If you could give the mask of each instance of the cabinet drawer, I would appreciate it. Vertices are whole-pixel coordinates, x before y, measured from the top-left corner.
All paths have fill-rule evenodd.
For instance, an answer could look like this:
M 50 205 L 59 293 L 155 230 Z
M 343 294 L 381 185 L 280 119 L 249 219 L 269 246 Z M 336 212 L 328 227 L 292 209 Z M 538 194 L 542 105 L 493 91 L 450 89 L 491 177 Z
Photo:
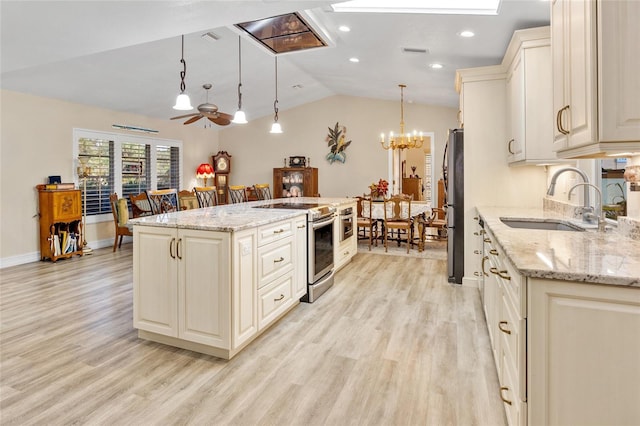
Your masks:
M 500 396 L 503 401 L 508 424 L 511 426 L 526 426 L 527 422 L 527 404 L 519 398 L 516 392 L 517 385 L 514 381 L 514 371 L 509 365 L 502 369 L 501 379 Z
M 293 222 L 290 220 L 286 221 L 280 222 L 274 224 L 270 224 L 264 225 L 258 228 L 258 238 L 257 242 L 258 246 L 261 246 L 291 236 L 293 233 Z
M 258 288 L 261 288 L 279 276 L 288 271 L 293 269 L 293 238 L 291 236 L 283 240 L 274 242 L 265 246 L 258 248 Z
M 503 270 L 507 270 L 505 276 L 510 277 L 503 281 L 505 290 L 516 309 L 516 311 L 521 318 L 526 317 L 526 297 L 522 287 L 522 277 L 507 259 L 504 259 L 503 266 Z
M 292 302 L 293 286 L 293 271 L 290 272 L 276 280 L 269 285 L 263 288 L 258 291 L 258 329 L 261 330 L 267 326 L 290 306 Z

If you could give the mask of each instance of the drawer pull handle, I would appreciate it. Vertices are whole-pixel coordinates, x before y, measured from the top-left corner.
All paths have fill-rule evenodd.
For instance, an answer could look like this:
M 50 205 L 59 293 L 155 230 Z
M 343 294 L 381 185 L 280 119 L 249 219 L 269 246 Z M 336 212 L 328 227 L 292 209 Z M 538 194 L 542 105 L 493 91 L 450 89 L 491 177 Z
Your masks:
M 503 391 L 507 391 L 510 389 L 507 387 L 500 387 L 500 397 L 503 402 L 509 405 L 512 405 L 512 401 L 507 400 L 503 395 Z
M 512 148 L 512 143 L 516 140 L 512 139 L 508 141 L 508 150 L 509 154 L 516 154 L 512 151 L 511 146 Z
M 176 247 L 176 255 L 178 259 L 182 260 L 181 250 L 181 246 L 182 238 L 178 239 Z
M 483 242 L 484 241 L 486 243 L 491 243 L 491 239 L 489 238 L 484 238 Z
M 490 272 L 506 280 L 510 280 L 511 278 L 508 274 L 507 276 L 508 271 L 507 270 L 503 270 L 499 271 L 496 267 L 491 267 L 490 270 Z
M 285 258 L 281 257 L 278 259 L 274 259 L 274 263 L 278 263 L 284 261 L 284 259 Z
M 480 254 L 480 251 L 478 250 L 474 250 L 474 254 Z
M 343 257 L 344 256 L 350 255 L 348 254 L 351 252 L 347 251 L 343 253 Z
M 280 301 L 284 299 L 285 296 L 282 294 L 280 294 L 279 298 L 274 298 L 274 302 Z
M 501 331 L 509 335 L 511 334 L 511 331 L 508 329 L 507 328 L 503 328 L 503 326 L 507 326 L 509 322 L 505 321 L 499 321 L 498 327 L 500 331 Z
M 485 268 L 485 261 L 488 260 L 488 256 L 484 256 L 482 259 L 481 268 L 482 266 L 482 272 L 483 276 L 490 276 L 486 273 Z
M 498 253 L 497 249 L 490 249 L 489 252 L 491 254 L 497 256 L 499 255 L 499 251 Z
M 170 248 L 169 246 L 170 252 L 170 257 L 174 259 L 176 258 L 174 253 L 173 250 L 174 245 L 175 241 L 175 238 L 172 238 L 170 242 Z
M 279 230 L 274 230 L 273 233 L 276 234 L 283 233 L 284 231 L 284 229 L 277 229 Z
M 298 225 L 297 227 L 298 229 L 302 229 L 306 227 L 306 225 L 302 224 L 304 225 Z

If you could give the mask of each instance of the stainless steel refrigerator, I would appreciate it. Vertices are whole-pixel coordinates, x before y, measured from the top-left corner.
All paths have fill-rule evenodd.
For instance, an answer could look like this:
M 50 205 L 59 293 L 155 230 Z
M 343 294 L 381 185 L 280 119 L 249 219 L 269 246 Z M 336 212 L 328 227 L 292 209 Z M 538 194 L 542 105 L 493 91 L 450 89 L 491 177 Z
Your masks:
M 443 165 L 443 174 L 446 196 L 445 200 L 447 225 L 448 277 L 448 282 L 461 284 L 464 273 L 464 147 L 463 143 L 464 137 L 463 129 L 454 129 L 450 131 L 445 151 Z

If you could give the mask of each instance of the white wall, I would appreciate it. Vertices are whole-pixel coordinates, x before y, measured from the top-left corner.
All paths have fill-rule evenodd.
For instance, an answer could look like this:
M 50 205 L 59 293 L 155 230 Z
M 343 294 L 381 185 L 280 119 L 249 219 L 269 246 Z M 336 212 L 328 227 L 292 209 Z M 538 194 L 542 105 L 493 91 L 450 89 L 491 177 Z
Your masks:
M 218 151 L 218 137 L 216 129 L 204 129 L 199 126 L 184 126 L 177 121 L 163 120 L 129 114 L 2 90 L 0 96 L 2 108 L 0 112 L 1 131 L 0 160 L 1 191 L 0 196 L 0 233 L 1 237 L 0 258 L 2 266 L 23 263 L 39 259 L 38 220 L 38 209 L 36 185 L 44 183 L 49 175 L 61 175 L 63 182 L 74 182 L 74 165 L 72 128 L 81 128 L 118 133 L 128 133 L 111 128 L 112 124 L 124 124 L 159 130 L 158 138 L 183 140 L 183 183 L 189 189 L 198 164 L 210 160 L 211 154 Z M 92 242 L 102 242 L 113 238 L 114 231 L 113 220 L 87 226 L 86 236 L 90 246 Z
M 289 110 L 279 109 L 279 119 L 284 133 L 275 135 L 269 133 L 273 116 L 252 120 L 250 116 L 248 124 L 220 130 L 220 149 L 228 151 L 233 160 L 230 184 L 250 185 L 261 182 L 273 184 L 272 168 L 283 167 L 284 158 L 291 156 L 311 157 L 311 166 L 319 169 L 319 191 L 322 196 L 353 196 L 368 192 L 368 185 L 382 178 L 387 178 L 387 151 L 382 148 L 380 142 L 380 133 L 399 132 L 400 114 L 400 101 L 384 101 L 358 97 L 334 96 Z M 408 129 L 435 133 L 436 146 L 433 163 L 439 168 L 448 129 L 456 127 L 457 109 L 414 104 L 405 104 L 404 119 Z M 329 150 L 326 139 L 329 127 L 333 128 L 336 122 L 347 127 L 346 139 L 353 141 L 346 151 L 347 158 L 345 163 L 335 162 L 331 165 L 325 158 Z

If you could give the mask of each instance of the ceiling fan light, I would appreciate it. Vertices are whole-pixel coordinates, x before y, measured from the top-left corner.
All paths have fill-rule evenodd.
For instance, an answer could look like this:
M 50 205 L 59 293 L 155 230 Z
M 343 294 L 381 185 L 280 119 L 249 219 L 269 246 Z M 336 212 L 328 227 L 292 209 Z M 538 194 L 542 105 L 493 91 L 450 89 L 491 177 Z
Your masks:
M 245 124 L 248 122 L 245 115 L 244 111 L 243 111 L 239 109 L 235 113 L 232 122 L 238 124 Z
M 182 93 L 177 96 L 176 103 L 173 107 L 173 109 L 178 110 L 185 110 L 183 111 L 191 110 L 194 108 L 191 104 L 190 99 L 188 95 L 184 93 Z
M 275 133 L 275 134 L 279 133 L 283 133 L 280 123 L 276 122 L 275 121 L 272 125 L 270 132 L 271 133 Z

